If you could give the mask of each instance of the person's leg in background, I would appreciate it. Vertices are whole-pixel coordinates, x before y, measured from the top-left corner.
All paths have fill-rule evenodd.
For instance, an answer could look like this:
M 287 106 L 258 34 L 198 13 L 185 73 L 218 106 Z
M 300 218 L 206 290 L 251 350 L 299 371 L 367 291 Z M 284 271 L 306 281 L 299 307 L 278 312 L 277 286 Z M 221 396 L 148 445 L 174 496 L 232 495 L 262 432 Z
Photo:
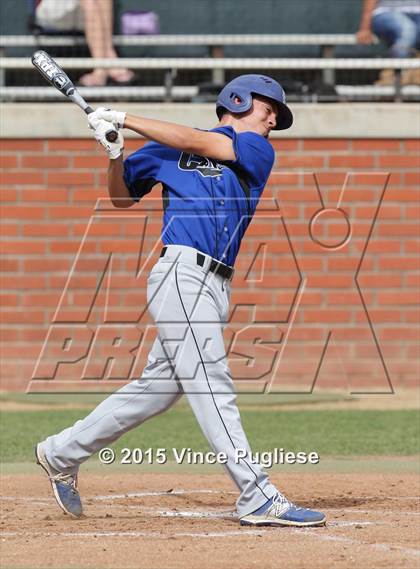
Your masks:
M 372 30 L 374 34 L 384 41 L 389 47 L 389 53 L 391 57 L 402 58 L 413 56 L 413 50 L 416 46 L 418 31 L 415 21 L 408 15 L 402 12 L 389 10 L 389 11 L 379 13 L 372 18 Z
M 413 23 L 415 24 L 416 30 L 416 42 L 415 47 L 417 56 L 419 55 L 420 47 L 420 12 L 418 13 L 409 13 L 408 15 Z
M 79 0 L 84 17 L 84 26 L 87 44 L 93 58 L 102 58 L 119 59 L 112 41 L 113 31 L 113 4 L 112 0 Z M 78 83 L 85 86 L 105 86 L 109 78 L 115 83 L 126 83 L 132 80 L 134 76 L 133 72 L 126 68 L 118 68 L 106 69 L 98 68 L 91 72 L 82 76 Z
M 402 85 L 420 85 L 420 68 L 417 66 L 416 68 L 404 70 L 402 74 Z M 414 24 L 416 28 L 416 36 L 414 50 L 415 57 L 420 58 L 420 12 L 417 13 L 407 13 L 407 15 Z
M 70 33 L 79 32 L 83 32 L 84 24 L 83 14 L 81 10 L 79 0 L 68 0 L 60 2 L 56 0 L 42 0 L 36 3 L 35 12 L 35 23 L 47 34 L 59 32 L 66 32 Z
M 404 13 L 396 11 L 387 11 L 374 16 L 372 20 L 372 31 L 388 45 L 390 56 L 397 58 L 405 58 L 413 56 L 415 52 L 420 46 L 420 14 L 412 13 Z M 406 69 L 401 72 L 400 80 L 402 85 L 415 84 L 420 84 L 420 71 L 417 69 Z M 380 85 L 395 85 L 396 81 L 396 73 L 400 73 L 392 69 L 386 69 L 380 73 L 380 80 L 375 84 Z

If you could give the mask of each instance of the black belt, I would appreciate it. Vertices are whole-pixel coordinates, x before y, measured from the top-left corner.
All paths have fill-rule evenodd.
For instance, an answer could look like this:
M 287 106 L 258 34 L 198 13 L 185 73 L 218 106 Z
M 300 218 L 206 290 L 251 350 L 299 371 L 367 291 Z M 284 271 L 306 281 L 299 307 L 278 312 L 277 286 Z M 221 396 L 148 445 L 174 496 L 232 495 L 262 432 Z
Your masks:
M 223 277 L 223 278 L 231 280 L 234 274 L 234 269 L 226 265 L 215 259 L 211 259 L 210 265 L 209 267 L 209 271 Z M 197 265 L 203 267 L 205 260 L 205 256 L 197 251 Z M 167 246 L 164 246 L 161 252 L 160 257 L 164 257 L 167 250 Z

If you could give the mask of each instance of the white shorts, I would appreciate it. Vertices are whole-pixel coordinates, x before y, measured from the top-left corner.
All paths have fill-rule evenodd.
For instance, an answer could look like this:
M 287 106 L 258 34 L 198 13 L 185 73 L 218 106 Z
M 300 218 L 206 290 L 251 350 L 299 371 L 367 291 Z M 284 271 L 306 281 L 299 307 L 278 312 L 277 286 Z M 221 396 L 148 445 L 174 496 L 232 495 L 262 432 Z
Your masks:
M 37 6 L 35 14 L 36 23 L 43 28 L 50 28 L 61 31 L 70 30 L 75 30 L 84 31 L 84 15 L 79 0 L 41 0 L 40 4 Z

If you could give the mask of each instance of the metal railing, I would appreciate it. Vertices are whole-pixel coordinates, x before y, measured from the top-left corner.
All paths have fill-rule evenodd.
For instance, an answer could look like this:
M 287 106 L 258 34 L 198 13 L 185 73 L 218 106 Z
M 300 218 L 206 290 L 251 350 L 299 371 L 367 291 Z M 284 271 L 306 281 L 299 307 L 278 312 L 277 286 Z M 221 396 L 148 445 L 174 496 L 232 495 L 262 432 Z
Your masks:
M 205 46 L 211 47 L 233 45 L 316 45 L 321 46 L 352 45 L 356 44 L 356 37 L 352 34 L 191 34 L 162 34 L 158 35 L 113 35 L 113 43 L 117 46 L 172 46 L 176 45 Z M 47 35 L 5 35 L 0 38 L 0 47 L 45 46 L 66 46 L 87 45 L 84 36 Z
M 211 58 L 163 58 L 159 57 L 153 58 L 120 58 L 116 59 L 102 58 L 77 58 L 59 57 L 55 60 L 66 69 L 107 68 L 127 67 L 133 69 L 171 69 L 175 70 L 182 69 L 240 69 L 244 68 L 251 69 L 315 69 L 319 70 L 326 69 L 383 69 L 384 67 L 392 69 L 415 69 L 420 67 L 420 63 L 417 59 L 405 58 L 398 59 L 384 58 L 371 58 L 367 59 L 357 58 L 226 58 L 215 59 Z M 2 59 L 0 66 L 4 69 L 32 69 L 30 58 L 11 57 Z
M 134 46 L 142 47 L 183 46 L 206 46 L 209 50 L 209 56 L 213 58 L 224 58 L 224 47 L 245 45 L 254 46 L 285 46 L 289 45 L 298 46 L 320 46 L 321 57 L 333 57 L 335 45 L 356 45 L 356 37 L 352 34 L 193 34 L 162 34 L 145 36 L 137 35 L 133 36 L 121 35 L 114 35 L 113 40 L 114 45 L 123 47 Z M 84 36 L 44 35 L 11 35 L 0 37 L 0 56 L 4 54 L 4 49 L 8 47 L 47 47 L 52 46 L 65 47 L 86 46 L 86 40 Z M 223 68 L 218 67 L 213 70 L 212 81 L 220 84 L 224 83 L 224 77 Z M 325 82 L 333 83 L 333 74 L 326 69 L 324 77 Z
M 209 70 L 214 84 L 223 85 L 226 71 L 237 70 L 261 71 L 286 70 L 293 72 L 299 70 L 317 70 L 321 72 L 323 82 L 328 85 L 335 86 L 335 75 L 337 70 L 374 70 L 391 69 L 395 70 L 394 98 L 401 100 L 401 70 L 419 69 L 420 65 L 419 59 L 361 58 L 331 58 L 336 45 L 356 45 L 355 35 L 343 34 L 266 34 L 250 34 L 228 35 L 167 35 L 145 36 L 114 36 L 114 45 L 135 46 L 165 46 L 184 45 L 207 46 L 210 50 L 211 57 L 124 57 L 117 59 L 95 59 L 83 57 L 57 57 L 57 62 L 67 70 L 77 69 L 126 67 L 135 70 L 163 70 L 165 74 L 164 85 L 152 87 L 106 87 L 84 88 L 89 96 L 102 97 L 118 89 L 118 94 L 125 98 L 133 97 L 146 99 L 150 96 L 168 100 L 194 96 L 197 92 L 197 86 L 174 86 L 174 81 L 179 71 L 192 70 Z M 85 45 L 85 38 L 77 36 L 40 36 L 4 36 L 0 38 L 0 49 L 3 55 L 0 60 L 0 81 L 6 70 L 20 70 L 33 69 L 29 57 L 9 57 L 4 55 L 6 47 L 37 47 Z M 223 47 L 229 45 L 315 45 L 320 46 L 323 57 L 313 58 L 224 57 Z M 1 90 L 2 98 L 6 100 L 14 99 L 35 98 L 40 94 L 44 95 L 48 92 L 42 87 L 23 87 L 3 86 Z M 47 95 L 49 99 L 61 97 L 59 93 L 49 90 Z

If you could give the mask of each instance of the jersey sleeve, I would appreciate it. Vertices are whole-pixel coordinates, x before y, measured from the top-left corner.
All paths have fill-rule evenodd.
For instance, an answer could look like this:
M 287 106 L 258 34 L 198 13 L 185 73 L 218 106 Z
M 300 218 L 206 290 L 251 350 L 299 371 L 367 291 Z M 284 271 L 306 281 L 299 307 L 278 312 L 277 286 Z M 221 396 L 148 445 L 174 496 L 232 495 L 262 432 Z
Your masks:
M 256 133 L 248 131 L 240 133 L 236 133 L 232 127 L 224 127 L 215 130 L 229 136 L 232 140 L 234 151 L 236 156 L 236 160 L 231 162 L 232 166 L 240 169 L 251 182 L 253 186 L 258 188 L 266 185 L 269 176 L 274 163 L 275 154 L 273 148 L 266 138 Z
M 153 143 L 149 143 L 126 158 L 124 162 L 124 181 L 127 187 L 131 197 L 134 201 L 138 201 L 152 190 L 153 186 L 159 182 L 158 177 L 161 161 L 158 150 Z

